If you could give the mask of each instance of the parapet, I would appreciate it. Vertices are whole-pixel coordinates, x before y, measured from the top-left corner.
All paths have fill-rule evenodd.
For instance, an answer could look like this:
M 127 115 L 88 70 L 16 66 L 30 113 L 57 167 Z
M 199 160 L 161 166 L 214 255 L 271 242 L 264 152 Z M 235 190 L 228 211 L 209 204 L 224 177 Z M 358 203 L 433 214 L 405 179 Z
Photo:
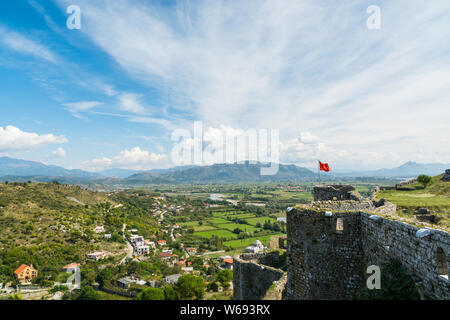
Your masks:
M 361 195 L 357 192 L 353 186 L 349 185 L 323 185 L 319 186 L 313 186 L 313 193 L 314 201 L 343 200 L 354 200 L 358 201 L 362 199 Z
M 233 282 L 234 300 L 263 300 L 270 293 L 267 299 L 277 300 L 281 300 L 286 280 L 286 272 L 273 266 L 278 264 L 279 260 L 279 251 L 266 253 L 246 253 L 239 255 L 234 258 L 233 269 Z

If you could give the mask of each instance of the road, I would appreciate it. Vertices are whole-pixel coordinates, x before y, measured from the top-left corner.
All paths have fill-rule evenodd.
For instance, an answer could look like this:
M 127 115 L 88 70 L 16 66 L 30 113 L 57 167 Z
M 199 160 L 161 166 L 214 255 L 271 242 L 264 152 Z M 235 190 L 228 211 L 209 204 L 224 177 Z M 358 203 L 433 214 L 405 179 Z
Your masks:
M 133 251 L 134 251 L 133 247 L 126 237 L 125 234 L 126 224 L 123 224 L 122 231 L 123 235 L 123 239 L 126 241 L 127 249 L 127 255 L 120 261 L 118 265 L 120 265 L 124 264 L 127 258 L 133 259 Z

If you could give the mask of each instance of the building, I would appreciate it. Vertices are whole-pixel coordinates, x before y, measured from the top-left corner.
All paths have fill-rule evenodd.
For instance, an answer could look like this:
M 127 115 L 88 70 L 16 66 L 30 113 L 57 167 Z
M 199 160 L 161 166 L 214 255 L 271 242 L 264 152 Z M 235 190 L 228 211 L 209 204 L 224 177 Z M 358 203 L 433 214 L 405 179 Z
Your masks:
M 228 259 L 232 259 L 232 256 L 226 255 L 228 256 L 220 256 L 219 259 L 220 262 L 223 262 Z
M 187 249 L 186 247 L 186 252 L 189 254 L 196 254 L 197 252 L 197 248 L 193 247 L 188 247 Z
M 166 245 L 166 240 L 160 240 L 156 242 L 159 244 L 157 245 L 164 246 Z
M 225 260 L 224 261 L 226 270 L 227 269 L 233 270 L 233 261 L 235 260 L 231 259 L 227 259 Z
M 167 262 L 168 261 L 169 261 L 172 255 L 170 252 L 162 252 L 161 254 L 160 252 L 160 257 Z
M 137 246 L 135 249 L 136 252 L 134 252 L 138 255 L 145 255 L 149 254 L 150 250 L 150 247 L 148 246 L 143 245 L 141 246 Z
M 29 266 L 25 264 L 22 264 L 19 268 L 14 271 L 14 276 L 16 279 L 23 280 L 28 282 L 37 277 L 38 276 L 38 272 L 37 271 L 33 266 L 32 264 Z
M 112 237 L 112 235 L 110 234 L 104 234 L 104 238 L 107 239 L 111 239 Z
M 169 284 L 175 284 L 179 281 L 178 280 L 181 276 L 181 274 L 173 274 L 175 275 L 170 275 L 165 277 L 165 281 Z
M 70 263 L 72 264 L 68 264 L 62 268 L 68 273 L 75 273 L 78 269 L 79 271 L 80 264 L 78 263 Z
M 105 232 L 105 230 L 104 226 L 96 226 L 98 227 L 94 228 L 94 232 L 96 233 L 100 233 Z
M 263 251 L 265 248 L 259 240 L 256 240 L 252 245 L 246 248 L 246 252 L 249 253 L 257 253 Z
M 136 282 L 129 277 L 124 277 L 117 280 L 117 283 L 119 287 L 125 289 L 129 289 L 132 283 Z
M 97 261 L 105 258 L 106 256 L 107 255 L 103 252 L 93 252 L 95 253 L 90 253 L 86 255 L 87 259 L 93 260 Z

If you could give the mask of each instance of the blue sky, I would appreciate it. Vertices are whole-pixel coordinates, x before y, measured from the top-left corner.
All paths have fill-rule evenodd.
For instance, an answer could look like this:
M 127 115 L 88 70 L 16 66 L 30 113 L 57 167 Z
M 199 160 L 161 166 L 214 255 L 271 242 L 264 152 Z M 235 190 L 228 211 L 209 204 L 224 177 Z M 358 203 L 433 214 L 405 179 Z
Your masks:
M 338 4 L 330 1 L 218 1 L 153 1 L 59 0 L 49 1 L 18 0 L 0 2 L 0 154 L 74 168 L 98 170 L 114 167 L 145 169 L 173 166 L 170 155 L 172 147 L 171 134 L 177 127 L 192 130 L 194 120 L 203 122 L 205 133 L 212 145 L 224 132 L 238 135 L 250 129 L 280 129 L 280 162 L 312 166 L 317 159 L 330 162 L 337 169 L 363 169 L 395 166 L 410 160 L 421 162 L 450 162 L 449 140 L 450 94 L 450 3 L 443 1 L 343 1 Z M 66 26 L 66 7 L 77 4 L 81 9 L 82 29 L 69 31 Z M 381 29 L 369 30 L 366 25 L 369 14 L 365 11 L 370 4 L 381 8 Z

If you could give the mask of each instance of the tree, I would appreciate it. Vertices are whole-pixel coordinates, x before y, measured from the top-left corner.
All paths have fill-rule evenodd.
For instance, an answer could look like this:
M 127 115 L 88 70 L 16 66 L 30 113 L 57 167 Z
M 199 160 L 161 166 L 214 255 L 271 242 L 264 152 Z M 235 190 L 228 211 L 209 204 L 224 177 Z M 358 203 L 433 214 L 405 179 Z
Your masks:
M 82 286 L 81 291 L 80 289 L 80 294 L 78 298 L 80 300 L 99 300 L 100 298 L 100 297 L 99 293 L 94 290 L 92 286 Z
M 425 189 L 427 185 L 431 182 L 432 178 L 430 176 L 426 175 L 423 175 L 423 174 L 418 176 L 417 181 L 424 186 Z
M 203 278 L 199 277 L 189 274 L 180 277 L 177 282 L 176 287 L 180 300 L 186 300 L 195 298 L 199 300 L 203 298 L 205 291 L 205 284 Z
M 152 288 L 148 288 L 140 292 L 137 296 L 137 300 L 164 300 L 165 298 L 165 296 L 163 290 L 159 288 L 154 288 L 150 287 Z
M 171 285 L 167 286 L 163 289 L 164 293 L 165 300 L 178 300 L 178 295 L 176 291 L 173 287 L 174 286 Z
M 110 280 L 113 276 L 112 268 L 105 268 L 99 272 L 96 278 L 96 280 L 99 284 L 100 288 L 103 288 L 105 283 Z
M 217 275 L 217 281 L 219 281 L 222 285 L 223 287 L 227 287 L 229 286 L 229 282 L 233 280 L 233 271 L 228 269 L 223 269 L 225 270 L 221 270 Z
M 207 290 L 209 291 L 218 292 L 219 286 L 215 280 L 214 282 L 210 282 L 207 286 Z

